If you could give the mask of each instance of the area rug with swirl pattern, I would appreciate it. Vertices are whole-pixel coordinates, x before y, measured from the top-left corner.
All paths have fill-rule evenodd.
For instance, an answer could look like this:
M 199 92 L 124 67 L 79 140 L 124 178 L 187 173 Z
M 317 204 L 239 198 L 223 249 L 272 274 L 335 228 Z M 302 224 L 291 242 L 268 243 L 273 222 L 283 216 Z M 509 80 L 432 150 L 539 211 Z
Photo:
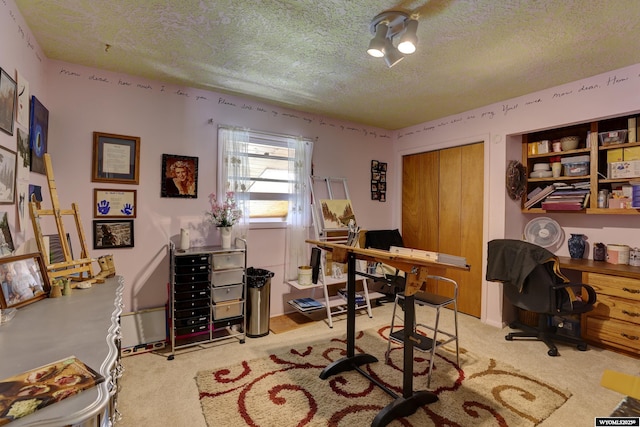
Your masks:
M 320 371 L 331 362 L 344 357 L 346 350 L 345 338 L 324 342 L 302 343 L 285 352 L 219 369 L 198 372 L 196 379 L 203 413 L 208 426 L 297 427 L 354 427 L 369 426 L 379 411 L 393 400 L 390 396 L 356 371 L 340 373 L 325 380 L 319 378 Z M 567 391 L 529 375 L 499 361 L 482 357 L 460 349 L 460 367 L 456 366 L 455 350 L 444 346 L 437 351 L 430 388 L 438 397 L 438 401 L 421 407 L 413 415 L 393 421 L 390 426 L 420 427 L 433 426 L 536 426 L 567 401 L 571 394 Z M 389 365 L 383 362 L 389 327 L 378 330 L 369 330 L 357 333 L 356 353 L 364 352 L 377 357 L 380 361 L 361 367 L 396 393 L 402 396 L 402 348 L 394 344 Z M 416 351 L 414 357 L 414 386 L 416 390 L 425 388 L 428 368 L 428 354 Z

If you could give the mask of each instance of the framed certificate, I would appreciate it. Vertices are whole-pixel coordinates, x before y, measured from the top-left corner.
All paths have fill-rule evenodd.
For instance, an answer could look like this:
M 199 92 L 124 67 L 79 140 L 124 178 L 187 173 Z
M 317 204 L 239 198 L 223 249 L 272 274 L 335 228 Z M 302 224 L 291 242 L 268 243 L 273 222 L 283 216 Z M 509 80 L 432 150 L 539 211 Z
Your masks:
M 103 182 L 129 184 L 139 184 L 139 170 L 140 138 L 138 137 L 110 134 L 106 133 L 94 132 L 93 158 L 92 173 L 92 182 Z

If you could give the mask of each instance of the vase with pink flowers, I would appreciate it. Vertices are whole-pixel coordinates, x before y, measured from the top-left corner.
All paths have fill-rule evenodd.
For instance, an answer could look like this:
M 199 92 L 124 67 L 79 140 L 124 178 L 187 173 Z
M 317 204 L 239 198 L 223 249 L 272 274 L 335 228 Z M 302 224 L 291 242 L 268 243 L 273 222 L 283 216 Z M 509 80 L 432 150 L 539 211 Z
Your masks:
M 211 193 L 209 196 L 210 210 L 206 211 L 205 214 L 208 222 L 218 227 L 221 233 L 221 245 L 223 249 L 227 249 L 231 247 L 231 230 L 241 217 L 242 213 L 238 206 L 233 192 L 226 192 L 224 200 L 222 202 L 218 201 L 215 193 Z

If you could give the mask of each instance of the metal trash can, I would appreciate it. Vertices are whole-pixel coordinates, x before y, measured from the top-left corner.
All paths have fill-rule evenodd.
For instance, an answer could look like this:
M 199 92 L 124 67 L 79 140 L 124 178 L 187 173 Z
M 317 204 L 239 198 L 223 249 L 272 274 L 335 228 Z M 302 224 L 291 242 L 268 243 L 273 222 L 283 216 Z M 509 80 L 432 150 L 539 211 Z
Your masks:
M 269 334 L 270 309 L 270 297 L 271 279 L 275 274 L 267 270 L 250 267 L 246 269 L 247 289 L 247 296 L 246 301 L 247 305 L 246 336 L 253 338 L 264 336 Z

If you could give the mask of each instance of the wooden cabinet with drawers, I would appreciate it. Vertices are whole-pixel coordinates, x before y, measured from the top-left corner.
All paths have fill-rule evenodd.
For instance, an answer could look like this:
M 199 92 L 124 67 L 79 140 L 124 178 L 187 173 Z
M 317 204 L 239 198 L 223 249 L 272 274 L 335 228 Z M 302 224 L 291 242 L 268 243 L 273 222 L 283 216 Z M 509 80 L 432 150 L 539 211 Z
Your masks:
M 640 280 L 629 278 L 588 272 L 584 272 L 582 281 L 592 286 L 595 290 L 598 297 L 593 311 L 584 315 L 583 322 L 584 327 L 583 336 L 587 340 L 640 355 Z
M 208 247 L 192 248 L 185 251 L 177 250 L 174 244 L 170 241 L 170 275 L 169 306 L 171 350 L 169 359 L 173 359 L 176 350 L 182 348 L 234 337 L 244 344 L 246 327 L 245 308 L 246 284 L 245 280 L 246 258 L 246 247 L 225 249 L 218 247 Z
M 597 294 L 597 301 L 592 311 L 584 314 L 581 320 L 581 332 L 584 339 L 596 345 L 640 357 L 640 267 L 625 265 L 618 265 L 584 259 L 576 260 L 560 256 L 560 264 L 562 269 L 578 270 L 582 272 L 582 282 L 593 287 Z

